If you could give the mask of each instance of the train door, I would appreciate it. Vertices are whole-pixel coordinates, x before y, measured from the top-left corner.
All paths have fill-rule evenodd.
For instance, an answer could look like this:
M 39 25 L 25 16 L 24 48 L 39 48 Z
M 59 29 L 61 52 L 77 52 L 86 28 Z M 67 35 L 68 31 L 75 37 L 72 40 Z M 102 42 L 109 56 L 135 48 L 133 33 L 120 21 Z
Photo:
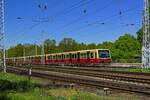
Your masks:
M 69 53 L 69 60 L 70 64 L 72 60 L 72 55 L 73 54 Z
M 90 51 L 87 51 L 87 62 L 90 62 Z
M 77 52 L 77 63 L 81 62 L 80 61 L 80 52 Z
M 62 64 L 64 62 L 64 58 L 66 56 L 63 54 L 61 54 L 62 59 L 61 60 Z

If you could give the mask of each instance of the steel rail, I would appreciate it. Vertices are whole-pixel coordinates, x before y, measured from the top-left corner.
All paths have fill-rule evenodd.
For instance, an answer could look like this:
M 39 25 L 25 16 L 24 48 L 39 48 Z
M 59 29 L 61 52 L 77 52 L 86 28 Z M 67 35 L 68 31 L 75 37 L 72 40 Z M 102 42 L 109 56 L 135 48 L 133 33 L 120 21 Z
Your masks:
M 149 96 L 150 92 L 150 86 L 144 85 L 140 85 L 125 83 L 119 82 L 115 82 L 107 80 L 103 80 L 98 78 L 98 79 L 93 77 L 78 75 L 59 73 L 60 72 L 54 73 L 39 71 L 34 71 L 36 70 L 32 71 L 32 76 L 41 78 L 50 79 L 56 81 L 60 81 L 72 83 L 81 84 L 85 85 L 94 86 L 98 88 L 99 87 L 107 87 L 113 89 L 128 91 L 133 92 L 148 94 Z M 19 72 L 19 74 L 26 75 L 27 75 L 27 71 L 25 69 L 15 68 L 14 67 L 12 68 L 9 67 L 7 70 L 9 72 Z
M 129 75 L 124 75 L 109 73 L 102 72 L 98 72 L 83 70 L 84 71 L 80 70 L 75 70 L 71 69 L 67 70 L 69 69 L 57 68 L 38 68 L 34 67 L 33 69 L 37 70 L 48 71 L 52 71 L 64 73 L 74 74 L 88 76 L 103 78 L 111 79 L 116 80 L 124 81 L 133 82 L 139 83 L 148 84 L 150 85 L 150 76 L 148 79 L 148 77 L 146 78 L 140 77 L 133 75 L 135 76 L 131 75 L 133 76 Z

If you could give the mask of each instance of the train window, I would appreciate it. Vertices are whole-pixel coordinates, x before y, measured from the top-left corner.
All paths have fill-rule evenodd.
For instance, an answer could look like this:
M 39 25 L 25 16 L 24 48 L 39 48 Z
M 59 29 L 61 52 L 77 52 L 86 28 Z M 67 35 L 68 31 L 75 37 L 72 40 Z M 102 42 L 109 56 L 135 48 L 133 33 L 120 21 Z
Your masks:
M 67 59 L 69 59 L 69 55 L 67 53 Z
M 64 58 L 63 54 L 61 54 L 61 60 L 65 59 Z
M 61 54 L 60 56 L 60 60 L 62 60 L 63 56 Z
M 75 53 L 75 58 L 77 58 L 77 55 Z
M 54 61 L 56 58 L 54 55 L 53 57 Z
M 51 61 L 52 59 L 52 55 L 51 54 L 49 58 L 50 58 Z
M 72 58 L 74 58 L 74 54 L 72 54 Z
M 72 56 L 71 52 L 69 55 L 69 59 L 73 59 L 72 58 L 71 54 Z
M 59 60 L 61 60 L 62 56 L 60 54 L 59 56 Z
M 90 58 L 90 51 L 87 51 L 87 58 Z
M 65 59 L 65 55 L 63 55 L 63 59 Z
M 80 57 L 83 58 L 83 53 L 80 53 Z
M 90 57 L 93 58 L 94 58 L 93 53 L 91 53 Z
M 59 60 L 59 57 L 61 56 L 57 55 L 57 60 Z
M 55 60 L 57 60 L 57 55 L 53 56 L 55 57 Z
M 52 55 L 48 56 L 48 58 L 50 61 L 52 57 L 50 56 Z
M 84 52 L 84 58 L 88 57 L 87 56 L 86 52 L 85 54 Z
M 81 53 L 81 58 L 86 58 L 87 54 L 85 53 Z

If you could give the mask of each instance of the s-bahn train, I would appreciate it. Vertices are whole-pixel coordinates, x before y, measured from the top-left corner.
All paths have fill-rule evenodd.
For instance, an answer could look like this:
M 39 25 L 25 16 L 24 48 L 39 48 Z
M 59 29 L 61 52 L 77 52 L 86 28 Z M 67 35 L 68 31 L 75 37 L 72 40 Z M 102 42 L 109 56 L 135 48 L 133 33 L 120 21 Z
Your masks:
M 6 58 L 6 64 L 9 65 L 15 65 L 32 64 L 67 64 L 65 65 L 69 64 L 76 65 L 80 64 L 78 65 L 87 64 L 96 64 L 107 63 L 111 63 L 112 61 L 110 51 L 107 49 L 93 49 L 91 50 L 85 50 L 77 51 L 67 52 L 57 53 L 41 55 L 28 56 L 22 57 L 18 57 Z

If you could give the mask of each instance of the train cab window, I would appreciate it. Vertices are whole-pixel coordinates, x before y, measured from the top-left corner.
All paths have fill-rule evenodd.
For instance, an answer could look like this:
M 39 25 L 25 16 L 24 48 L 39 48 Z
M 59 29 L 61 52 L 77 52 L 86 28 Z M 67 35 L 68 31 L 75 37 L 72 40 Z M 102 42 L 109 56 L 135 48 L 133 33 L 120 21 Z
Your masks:
M 99 58 L 110 58 L 109 50 L 98 50 Z

